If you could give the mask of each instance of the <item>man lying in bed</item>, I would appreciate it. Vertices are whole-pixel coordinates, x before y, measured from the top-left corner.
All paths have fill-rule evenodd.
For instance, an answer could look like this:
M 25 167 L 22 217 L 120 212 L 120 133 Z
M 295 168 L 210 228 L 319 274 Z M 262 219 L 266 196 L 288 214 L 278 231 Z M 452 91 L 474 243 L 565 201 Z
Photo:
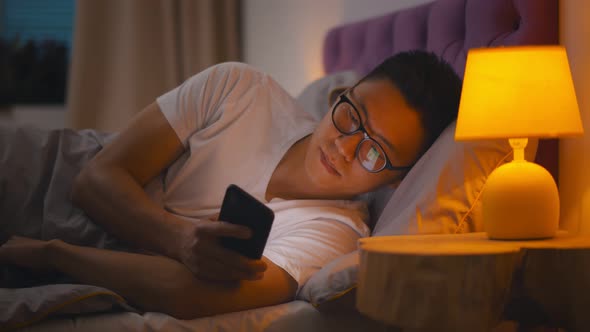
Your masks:
M 0 249 L 0 263 L 38 270 L 54 270 L 69 276 L 78 282 L 105 287 L 117 292 L 142 310 L 163 312 L 179 318 L 192 318 L 292 301 L 297 290 L 311 274 L 331 259 L 355 249 L 357 238 L 369 235 L 364 204 L 348 200 L 385 185 L 395 185 L 456 116 L 462 83 L 451 67 L 432 54 L 421 52 L 407 52 L 391 57 L 339 97 L 328 114 L 318 124 L 270 77 L 244 64 L 227 63 L 214 66 L 194 76 L 147 107 L 120 133 L 107 139 L 110 143 L 93 150 L 77 150 L 79 142 L 98 137 L 99 133 L 66 131 L 32 134 L 12 129 L 0 130 L 0 223 L 2 230 L 13 236 Z M 253 261 L 218 245 L 218 237 L 248 238 L 250 234 L 247 228 L 212 220 L 219 209 L 226 186 L 231 183 L 237 184 L 279 212 L 262 259 Z M 17 146 L 27 143 L 30 138 L 52 143 L 43 150 L 44 162 L 38 162 L 39 154 L 18 155 Z M 310 215 L 303 220 L 279 214 L 283 209 L 328 207 L 318 215 Z M 22 173 L 33 168 L 40 174 Z M 40 178 L 39 184 L 29 184 L 36 177 Z

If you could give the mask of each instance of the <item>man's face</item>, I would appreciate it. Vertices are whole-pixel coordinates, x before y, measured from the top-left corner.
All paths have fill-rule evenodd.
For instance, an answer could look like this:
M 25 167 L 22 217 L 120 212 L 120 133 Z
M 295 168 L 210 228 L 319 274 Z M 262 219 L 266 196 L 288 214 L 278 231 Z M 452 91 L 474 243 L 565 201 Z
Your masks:
M 385 79 L 376 79 L 363 82 L 348 91 L 346 95 L 357 110 L 362 124 L 370 137 L 379 143 L 390 162 L 394 166 L 405 166 L 413 164 L 417 158 L 425 136 L 424 130 L 421 125 L 418 113 L 409 106 L 397 88 L 389 81 Z M 304 163 L 305 169 L 311 179 L 322 193 L 328 193 L 339 197 L 346 198 L 374 190 L 383 185 L 395 182 L 401 175 L 400 171 L 394 171 L 385 169 L 377 173 L 368 172 L 362 165 L 356 155 L 357 147 L 364 137 L 364 133 L 360 132 L 349 135 L 342 134 L 333 124 L 331 109 L 322 120 L 312 135 L 306 154 Z

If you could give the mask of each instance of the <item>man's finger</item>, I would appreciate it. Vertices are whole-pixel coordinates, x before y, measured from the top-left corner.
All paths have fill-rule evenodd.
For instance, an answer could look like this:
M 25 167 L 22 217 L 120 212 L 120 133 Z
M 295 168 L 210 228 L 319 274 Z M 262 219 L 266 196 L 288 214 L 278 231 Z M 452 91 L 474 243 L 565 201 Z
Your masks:
M 208 257 L 213 258 L 222 263 L 233 268 L 233 269 L 245 271 L 252 275 L 266 270 L 267 266 L 265 262 L 261 260 L 256 260 L 248 258 L 232 250 L 224 248 L 217 244 L 212 243 L 206 247 L 201 248 L 201 252 L 199 254 L 203 257 Z
M 230 266 L 226 265 L 219 261 L 215 259 L 203 259 L 199 267 L 197 277 L 208 280 L 217 281 L 227 281 L 250 280 L 257 280 L 262 276 L 262 272 L 257 274 L 252 275 L 246 271 L 236 269 Z
M 211 222 L 209 221 L 200 223 L 197 227 L 197 231 L 202 234 L 212 235 L 219 237 L 231 237 L 243 239 L 247 239 L 251 237 L 252 231 L 248 227 L 240 225 L 236 225 L 231 223 L 220 221 Z

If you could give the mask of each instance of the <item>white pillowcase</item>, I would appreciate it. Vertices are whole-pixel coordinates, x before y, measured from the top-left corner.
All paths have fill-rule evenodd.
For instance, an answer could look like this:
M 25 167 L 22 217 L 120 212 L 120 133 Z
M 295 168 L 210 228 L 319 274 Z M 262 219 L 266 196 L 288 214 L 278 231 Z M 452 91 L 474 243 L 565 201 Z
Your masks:
M 357 250 L 337 258 L 325 265 L 322 269 L 311 276 L 297 294 L 297 299 L 306 300 L 318 308 L 322 303 L 336 299 L 346 294 L 357 286 L 357 279 L 359 260 L 359 252 Z
M 504 163 L 512 160 L 512 150 L 507 140 L 499 140 L 460 142 L 454 141 L 455 123 L 454 121 L 443 132 L 435 142 L 419 160 L 391 196 L 380 215 L 371 235 L 432 234 L 483 231 L 480 196 L 490 173 L 497 167 Z M 538 140 L 530 138 L 525 153 L 527 160 L 534 160 L 537 148 Z

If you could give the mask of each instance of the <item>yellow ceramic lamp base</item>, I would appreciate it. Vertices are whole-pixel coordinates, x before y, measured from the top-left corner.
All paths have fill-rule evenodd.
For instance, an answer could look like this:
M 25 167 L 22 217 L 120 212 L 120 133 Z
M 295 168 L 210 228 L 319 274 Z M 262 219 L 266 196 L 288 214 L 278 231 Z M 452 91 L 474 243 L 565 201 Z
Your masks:
M 509 240 L 549 238 L 555 236 L 559 225 L 559 197 L 557 187 L 550 173 L 545 169 L 537 164 L 525 161 L 521 156 L 520 152 L 515 147 L 515 160 L 501 166 L 492 172 L 489 177 L 482 195 L 482 211 L 485 230 L 491 239 Z

